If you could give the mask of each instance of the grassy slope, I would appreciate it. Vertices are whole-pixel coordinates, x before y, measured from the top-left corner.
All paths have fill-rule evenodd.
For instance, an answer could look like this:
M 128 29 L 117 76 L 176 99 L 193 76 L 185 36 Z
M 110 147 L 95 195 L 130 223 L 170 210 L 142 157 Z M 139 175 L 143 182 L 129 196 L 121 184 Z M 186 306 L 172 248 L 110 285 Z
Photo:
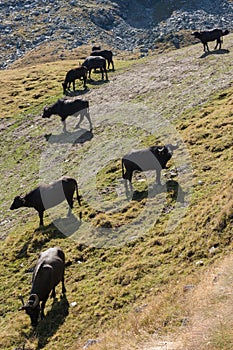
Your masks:
M 10 233 L 6 240 L 1 242 L 1 271 L 0 275 L 1 321 L 0 343 L 4 350 L 26 344 L 26 348 L 35 349 L 76 349 L 81 348 L 88 338 L 97 337 L 104 329 L 116 327 L 130 314 L 131 321 L 125 323 L 124 334 L 140 336 L 145 331 L 150 333 L 157 332 L 163 333 L 175 329 L 183 322 L 185 311 L 182 305 L 184 284 L 198 284 L 199 276 L 213 262 L 219 260 L 232 249 L 231 231 L 232 227 L 232 115 L 233 89 L 217 92 L 206 104 L 192 108 L 181 115 L 175 122 L 191 155 L 194 172 L 194 190 L 191 203 L 185 216 L 174 231 L 167 233 L 165 229 L 169 216 L 165 214 L 161 216 L 154 227 L 141 237 L 120 247 L 98 248 L 82 245 L 63 236 L 51 223 L 50 218 L 46 218 L 46 228 L 37 230 L 38 218 L 29 209 L 11 213 L 7 210 L 12 199 L 20 191 L 24 193 L 30 181 L 30 188 L 38 182 L 39 160 L 47 142 L 42 136 L 48 129 L 37 116 L 44 104 L 52 102 L 62 93 L 57 83 L 62 81 L 64 74 L 64 62 L 58 62 L 21 69 L 1 72 L 1 93 L 3 97 L 1 152 L 2 165 L 1 186 L 1 204 L 3 213 L 2 226 Z M 35 334 L 31 332 L 29 321 L 25 314 L 16 311 L 20 304 L 16 297 L 21 293 L 26 296 L 29 290 L 31 274 L 27 272 L 33 265 L 39 251 L 53 245 L 59 245 L 65 249 L 68 263 L 66 277 L 67 299 L 60 300 L 51 307 L 50 300 L 46 306 L 47 318 L 39 326 Z M 131 203 L 124 214 L 101 218 L 85 201 L 84 219 L 93 223 L 94 227 L 112 220 L 115 225 L 120 222 L 124 225 L 130 224 L 133 217 L 141 212 L 145 199 Z M 113 173 L 113 179 L 120 176 L 114 164 L 109 163 L 107 175 Z M 75 149 L 81 157 L 90 147 L 89 143 Z M 131 68 L 126 63 L 118 63 L 123 66 L 115 74 L 123 73 Z M 110 130 L 104 131 L 99 127 L 95 134 L 107 137 Z M 120 344 L 109 343 L 105 349 L 120 349 Z M 110 180 L 100 175 L 100 188 Z M 56 121 L 50 120 L 48 126 L 55 128 Z M 145 144 L 152 141 L 142 134 Z M 167 198 L 168 204 L 174 200 L 172 194 Z M 146 304 L 154 306 L 154 310 L 147 309 Z M 135 312 L 135 307 L 141 307 L 142 312 Z M 147 91 L 146 99 L 154 97 Z M 73 302 L 77 302 L 76 306 L 67 307 Z M 75 167 L 71 161 L 71 174 Z M 76 205 L 74 212 L 78 213 L 79 209 Z M 14 89 L 8 81 L 13 81 Z M 11 125 L 4 130 L 6 124 Z M 134 345 L 129 343 L 132 350 Z

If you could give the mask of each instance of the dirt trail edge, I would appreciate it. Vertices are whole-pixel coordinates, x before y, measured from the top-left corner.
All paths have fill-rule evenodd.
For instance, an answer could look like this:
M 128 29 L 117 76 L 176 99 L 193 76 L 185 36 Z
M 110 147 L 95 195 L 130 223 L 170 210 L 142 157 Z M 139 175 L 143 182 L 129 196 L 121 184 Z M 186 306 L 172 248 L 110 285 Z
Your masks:
M 225 325 L 233 323 L 233 292 L 233 254 L 224 259 L 221 263 L 205 273 L 201 283 L 191 291 L 190 290 L 188 297 L 187 311 L 189 315 L 187 319 L 187 325 L 182 326 L 180 330 L 180 334 L 175 335 L 171 335 L 164 339 L 155 338 L 150 344 L 146 344 L 140 348 L 143 350 L 186 350 L 207 349 L 211 349 L 211 341 L 213 341 L 214 337 L 221 336 L 221 331 L 224 330 Z M 233 340 L 232 335 L 229 334 L 229 339 Z M 228 340 L 228 347 L 230 350 L 231 345 Z

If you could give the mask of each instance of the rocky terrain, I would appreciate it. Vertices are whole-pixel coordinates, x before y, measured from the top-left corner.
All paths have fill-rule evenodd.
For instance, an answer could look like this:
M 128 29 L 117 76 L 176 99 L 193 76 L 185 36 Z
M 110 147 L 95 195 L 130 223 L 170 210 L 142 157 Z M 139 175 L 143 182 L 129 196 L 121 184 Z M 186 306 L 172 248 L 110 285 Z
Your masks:
M 137 48 L 143 52 L 155 49 L 158 42 L 169 40 L 178 48 L 183 38 L 183 31 L 197 30 L 215 27 L 233 29 L 233 2 L 225 0 L 213 0 L 181 1 L 165 0 L 161 1 L 145 0 L 126 1 L 122 0 L 88 0 L 84 1 L 64 0 L 10 0 L 6 1 L 0 1 L 0 23 L 1 42 L 0 65 L 1 69 L 7 68 L 12 63 L 29 51 L 34 49 L 46 43 L 53 43 L 58 50 L 60 44 L 65 49 L 70 50 L 86 44 L 90 45 L 96 43 L 108 46 L 115 50 L 127 50 L 132 51 Z

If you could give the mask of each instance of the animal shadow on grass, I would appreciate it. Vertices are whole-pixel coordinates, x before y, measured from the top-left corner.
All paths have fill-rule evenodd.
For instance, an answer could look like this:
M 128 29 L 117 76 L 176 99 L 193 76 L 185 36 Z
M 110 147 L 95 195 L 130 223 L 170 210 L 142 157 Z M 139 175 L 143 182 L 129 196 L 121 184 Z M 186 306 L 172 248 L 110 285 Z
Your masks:
M 218 49 L 220 50 L 216 50 L 205 52 L 198 58 L 204 58 L 211 55 L 227 54 L 231 52 L 230 51 L 226 49 Z
M 79 228 L 81 225 L 82 214 L 80 211 L 79 216 L 79 221 L 74 214 L 69 215 L 69 217 L 65 218 L 62 218 L 54 220 L 53 222 L 56 227 L 63 235 L 63 237 L 68 237 L 75 233 Z
M 80 129 L 74 132 L 68 132 L 55 135 L 49 134 L 45 134 L 44 136 L 47 141 L 51 144 L 57 143 L 64 144 L 82 144 L 86 142 L 91 140 L 93 137 L 93 132 L 86 129 Z
M 161 193 L 167 192 L 167 193 L 172 201 L 176 201 L 184 204 L 185 194 L 178 182 L 173 180 L 169 180 L 163 185 L 154 185 L 152 189 L 150 190 L 149 194 L 150 198 L 152 198 Z M 140 191 L 133 191 L 132 198 L 132 200 L 139 201 L 148 198 L 148 188 L 147 190 L 139 192 Z
M 36 332 L 31 335 L 37 336 L 38 340 L 38 345 L 36 349 L 36 350 L 43 349 L 48 343 L 50 338 L 56 333 L 59 328 L 65 321 L 65 320 L 69 313 L 69 303 L 66 297 L 66 295 L 62 295 L 58 301 L 58 299 L 54 299 L 54 301 L 50 310 L 45 314 L 45 318 L 39 322 L 39 323 L 35 331 Z
M 91 85 L 95 85 L 96 86 L 105 84 L 109 82 L 109 80 L 94 80 L 91 78 L 92 79 L 88 79 L 87 82 L 88 83 Z
M 30 236 L 26 242 L 24 244 L 19 250 L 16 256 L 18 259 L 23 258 L 27 258 L 28 256 L 28 249 L 32 247 L 36 250 L 40 249 L 44 246 L 43 245 L 50 241 L 53 238 L 65 238 L 64 234 L 58 230 L 56 226 L 52 223 L 46 226 L 40 227 L 39 227 L 34 230 L 33 237 Z M 29 272 L 31 271 L 26 271 Z
M 71 90 L 66 91 L 65 95 L 70 97 L 74 97 L 83 95 L 90 91 L 91 90 L 87 87 L 82 90 L 80 90 L 70 91 Z

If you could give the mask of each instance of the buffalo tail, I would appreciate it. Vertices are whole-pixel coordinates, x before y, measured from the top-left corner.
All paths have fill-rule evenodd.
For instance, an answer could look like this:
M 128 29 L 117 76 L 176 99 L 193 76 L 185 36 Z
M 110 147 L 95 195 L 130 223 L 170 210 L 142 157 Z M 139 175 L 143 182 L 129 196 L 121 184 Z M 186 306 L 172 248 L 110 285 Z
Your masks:
M 79 195 L 78 190 L 78 186 L 76 181 L 75 186 L 75 188 L 78 202 L 81 207 L 81 197 Z
M 124 161 L 122 158 L 122 178 L 125 179 L 124 166 Z

